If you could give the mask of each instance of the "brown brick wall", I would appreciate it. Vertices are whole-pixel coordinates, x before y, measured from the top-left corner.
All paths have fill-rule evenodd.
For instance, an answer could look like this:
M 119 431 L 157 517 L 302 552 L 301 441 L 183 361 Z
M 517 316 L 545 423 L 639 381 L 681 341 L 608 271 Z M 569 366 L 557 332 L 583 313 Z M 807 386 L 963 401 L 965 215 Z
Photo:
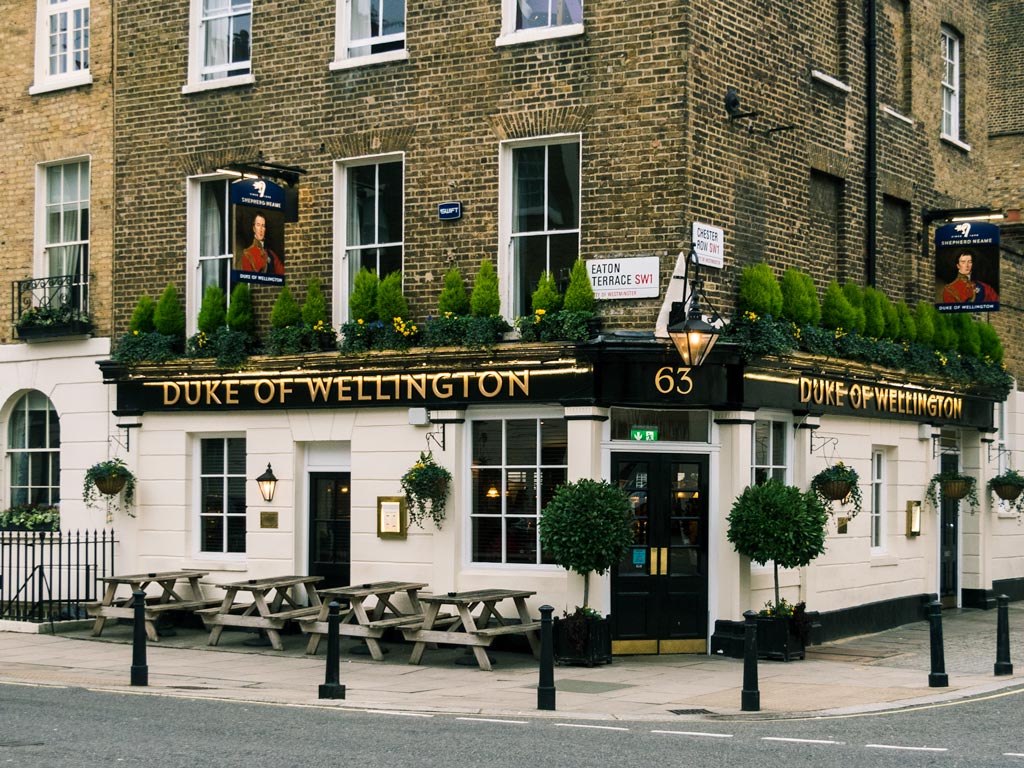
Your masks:
M 658 254 L 666 282 L 679 252 L 689 247 L 689 223 L 701 220 L 725 228 L 727 269 L 707 275 L 709 294 L 728 315 L 740 268 L 765 258 L 780 272 L 791 264 L 811 271 L 821 291 L 832 278 L 862 280 L 865 273 L 865 100 L 863 12 L 859 3 L 759 3 L 755 7 L 704 0 L 634 4 L 587 0 L 584 36 L 503 47 L 493 45 L 500 31 L 499 3 L 468 0 L 458 16 L 435 4 L 409 2 L 407 16 L 409 61 L 332 72 L 334 1 L 256 2 L 253 23 L 254 85 L 182 96 L 187 74 L 188 0 L 138 3 L 120 22 L 118 117 L 119 168 L 117 325 L 123 327 L 140 292 L 156 293 L 171 278 L 184 291 L 185 177 L 259 151 L 265 160 L 303 167 L 300 223 L 288 225 L 289 277 L 296 282 L 317 274 L 331 291 L 333 162 L 354 155 L 395 149 L 405 152 L 405 288 L 418 318 L 434 311 L 440 276 L 453 263 L 471 277 L 482 257 L 498 258 L 498 145 L 502 139 L 558 132 L 582 133 L 582 253 L 585 258 Z M 985 2 L 910 2 L 906 14 L 910 43 L 901 47 L 886 5 L 880 2 L 879 69 L 886 103 L 896 100 L 900 75 L 909 83 L 908 122 L 884 113 L 878 117 L 878 282 L 893 298 L 924 299 L 930 294 L 932 269 L 920 260 L 921 209 L 985 203 L 986 75 Z M 974 146 L 970 152 L 939 141 L 939 26 L 952 23 L 965 38 L 965 140 Z M 819 235 L 808 218 L 812 170 L 842 181 L 838 260 L 819 258 Z M 652 329 L 662 299 L 602 303 L 607 326 Z M 903 251 L 883 231 L 884 196 L 909 213 Z M 728 121 L 722 101 L 728 86 L 738 88 L 744 107 L 762 112 L 754 121 Z M 464 202 L 464 219 L 454 223 L 438 222 L 435 205 L 450 198 Z M 817 69 L 848 84 L 849 93 L 810 77 Z M 269 290 L 260 294 L 264 313 L 276 293 Z M 756 131 L 791 124 L 796 128 L 764 135 Z
M 0 343 L 14 342 L 10 319 L 12 315 L 10 282 L 43 276 L 34 272 L 33 261 L 37 164 L 86 155 L 91 159 L 90 219 L 90 309 L 95 321 L 97 335 L 109 335 L 110 320 L 113 238 L 113 127 L 111 49 L 112 22 L 109 1 L 92 0 L 90 24 L 90 66 L 93 84 L 29 96 L 29 88 L 33 85 L 36 37 L 36 3 L 29 0 L 6 0 L 0 3 L 4 52 L 0 66 L 0 153 L 3 162 L 3 181 L 0 185 L 0 208 L 5 214 L 0 230 L 0 245 L 5 255 L 5 284 L 0 292 Z

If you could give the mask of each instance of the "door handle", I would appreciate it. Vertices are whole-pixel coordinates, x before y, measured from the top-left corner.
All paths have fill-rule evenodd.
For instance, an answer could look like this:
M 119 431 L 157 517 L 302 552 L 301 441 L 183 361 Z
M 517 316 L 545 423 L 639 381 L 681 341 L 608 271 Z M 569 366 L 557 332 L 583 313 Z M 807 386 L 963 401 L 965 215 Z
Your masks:
M 658 558 L 659 548 L 650 547 L 649 550 L 650 556 L 649 575 L 658 575 Z
M 667 575 L 668 571 L 668 547 L 663 547 L 665 548 L 661 548 L 660 565 L 660 575 Z

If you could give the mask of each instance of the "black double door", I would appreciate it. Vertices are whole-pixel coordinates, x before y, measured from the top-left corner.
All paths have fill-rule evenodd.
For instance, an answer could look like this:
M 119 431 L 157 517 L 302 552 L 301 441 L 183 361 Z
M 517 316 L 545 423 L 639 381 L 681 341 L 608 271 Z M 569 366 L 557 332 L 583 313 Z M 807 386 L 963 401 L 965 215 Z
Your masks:
M 613 652 L 620 654 L 703 653 L 707 650 L 708 610 L 708 461 L 706 456 L 673 454 L 617 453 L 612 455 L 612 478 L 624 489 L 634 505 L 634 542 L 623 561 L 612 574 L 611 589 Z
M 940 600 L 944 608 L 958 608 L 959 584 L 959 517 L 960 501 L 942 496 L 940 504 L 940 585 L 939 592 Z M 959 453 L 947 453 L 940 457 L 940 469 L 944 472 L 951 472 L 959 470 Z
M 309 550 L 309 575 L 324 577 L 317 586 L 321 588 L 350 585 L 351 536 L 350 472 L 333 473 L 309 473 L 309 529 L 310 533 Z

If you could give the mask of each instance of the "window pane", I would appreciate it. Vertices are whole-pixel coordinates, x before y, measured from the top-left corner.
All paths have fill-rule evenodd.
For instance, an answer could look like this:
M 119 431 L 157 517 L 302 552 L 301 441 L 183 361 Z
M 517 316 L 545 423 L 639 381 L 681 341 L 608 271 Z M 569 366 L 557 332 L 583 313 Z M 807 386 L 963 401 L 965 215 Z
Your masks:
M 201 547 L 202 551 L 211 552 L 218 552 L 223 551 L 223 518 L 203 516 L 201 519 Z
M 222 474 L 224 470 L 224 441 L 221 439 L 203 439 L 201 442 L 201 472 L 204 475 L 217 474 Z
M 474 465 L 501 466 L 502 431 L 502 421 L 474 421 L 472 425 L 473 445 L 472 453 Z
M 756 421 L 754 428 L 754 465 L 766 465 L 768 464 L 771 435 L 771 426 L 769 422 L 765 421 Z
M 473 468 L 472 473 L 472 488 L 473 514 L 500 515 L 502 510 L 502 499 L 501 470 L 496 468 L 481 469 Z
M 28 485 L 29 462 L 29 454 L 20 452 L 11 454 L 11 482 L 12 486 L 24 486 Z
M 472 557 L 474 562 L 502 562 L 501 541 L 501 518 L 475 518 L 473 532 L 473 550 Z
M 562 465 L 567 464 L 567 422 L 563 419 L 546 419 L 541 421 L 541 462 L 545 465 Z
M 201 483 L 202 514 L 222 514 L 224 510 L 223 479 L 216 477 L 214 478 L 202 478 Z
M 785 453 L 786 441 L 785 437 L 786 425 L 781 422 L 772 422 L 772 429 L 773 433 L 772 442 L 772 464 L 777 466 L 786 464 L 786 457 Z
M 244 438 L 227 438 L 227 445 L 228 455 L 227 474 L 245 476 L 246 468 L 246 442 Z
M 545 169 L 545 147 L 530 147 L 515 150 L 513 157 L 513 184 L 514 190 L 513 207 L 513 232 L 543 231 L 546 218 L 544 213 L 545 199 L 544 173 Z
M 506 476 L 506 514 L 513 515 L 534 515 L 538 514 L 535 478 L 535 470 L 508 470 Z
M 506 464 L 513 465 L 537 464 L 537 420 L 529 420 L 510 420 L 506 422 Z
M 506 543 L 507 555 L 506 562 L 513 563 L 537 563 L 537 539 L 536 518 L 513 518 L 506 519 Z
M 8 443 L 8 448 L 22 449 L 27 447 L 26 412 L 22 404 L 19 404 L 11 413 L 9 424 Z
M 377 225 L 377 242 L 384 243 L 390 243 L 402 241 L 402 207 L 403 191 L 402 164 L 398 162 L 383 163 L 379 167 L 378 188 L 379 202 L 379 217 Z
M 549 146 L 549 184 L 548 229 L 563 229 L 576 228 L 578 224 L 579 192 L 579 146 L 576 142 Z
M 227 518 L 228 534 L 227 551 L 231 553 L 244 553 L 246 550 L 246 521 L 244 516 L 231 516 Z

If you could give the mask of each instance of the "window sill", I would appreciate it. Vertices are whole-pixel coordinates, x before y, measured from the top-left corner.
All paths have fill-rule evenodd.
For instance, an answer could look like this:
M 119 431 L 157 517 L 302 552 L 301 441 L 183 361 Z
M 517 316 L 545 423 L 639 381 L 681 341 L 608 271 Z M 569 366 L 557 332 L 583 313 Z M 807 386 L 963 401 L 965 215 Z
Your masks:
M 182 94 L 190 94 L 245 85 L 249 85 L 255 83 L 255 76 L 250 74 L 236 76 L 207 81 L 186 84 L 181 90 Z
M 811 70 L 811 80 L 815 80 L 845 93 L 852 93 L 852 88 L 845 83 L 818 70 Z
M 912 118 L 906 116 L 892 108 L 884 104 L 881 108 L 882 112 L 913 127 L 914 123 Z
M 897 566 L 899 562 L 898 558 L 883 552 L 872 552 L 870 558 L 870 567 L 890 567 Z
M 409 57 L 407 49 L 397 50 L 340 60 L 336 60 L 329 63 L 329 70 L 334 71 L 343 70 L 377 65 L 397 61 L 407 61 Z
M 562 38 L 582 35 L 584 31 L 584 24 L 571 24 L 562 26 L 520 30 L 510 33 L 501 35 L 495 42 L 496 47 L 508 46 L 528 43 L 552 39 Z
M 950 144 L 966 152 L 971 152 L 972 146 L 952 136 L 941 134 L 940 137 L 940 141 Z
M 58 78 L 48 78 L 37 84 L 32 85 L 28 90 L 29 95 L 36 95 L 92 84 L 93 80 L 89 71 L 84 72 Z

